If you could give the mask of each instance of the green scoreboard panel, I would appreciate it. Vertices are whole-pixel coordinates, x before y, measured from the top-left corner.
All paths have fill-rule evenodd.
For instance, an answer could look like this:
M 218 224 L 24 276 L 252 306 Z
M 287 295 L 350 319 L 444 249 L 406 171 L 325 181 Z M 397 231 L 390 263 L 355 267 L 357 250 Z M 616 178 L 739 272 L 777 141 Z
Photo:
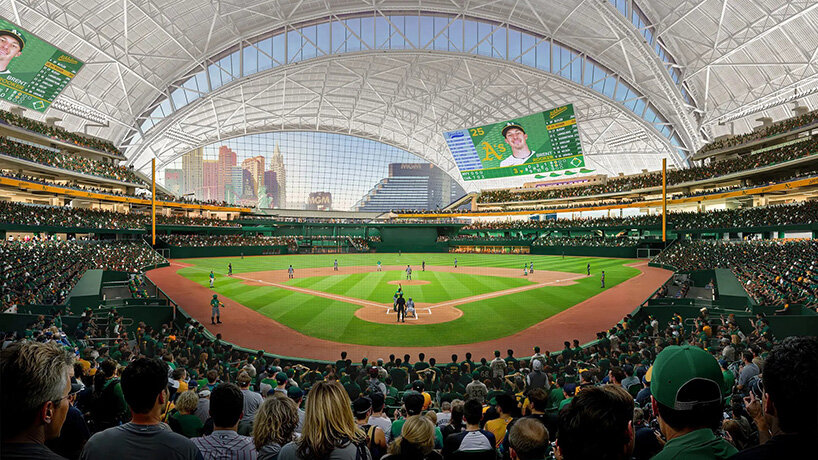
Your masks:
M 28 31 L 0 17 L 0 98 L 15 104 L 41 112 L 44 112 L 83 66 L 83 62 L 42 40 Z
M 444 137 L 464 180 L 477 180 L 535 174 L 546 174 L 551 177 L 587 172 L 578 134 L 573 105 L 569 104 L 554 109 L 503 122 L 443 133 Z

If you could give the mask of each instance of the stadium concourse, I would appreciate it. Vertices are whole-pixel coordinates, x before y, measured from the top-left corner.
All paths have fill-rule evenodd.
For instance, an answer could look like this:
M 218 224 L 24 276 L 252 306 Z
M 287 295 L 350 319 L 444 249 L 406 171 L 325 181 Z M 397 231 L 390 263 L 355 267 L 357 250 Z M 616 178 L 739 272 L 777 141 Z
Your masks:
M 818 429 L 818 7 L 800 1 L 576 0 L 545 2 L 441 0 L 223 1 L 5 1 L 0 8 L 0 455 L 0 459 L 247 459 L 312 460 L 778 459 L 813 458 Z

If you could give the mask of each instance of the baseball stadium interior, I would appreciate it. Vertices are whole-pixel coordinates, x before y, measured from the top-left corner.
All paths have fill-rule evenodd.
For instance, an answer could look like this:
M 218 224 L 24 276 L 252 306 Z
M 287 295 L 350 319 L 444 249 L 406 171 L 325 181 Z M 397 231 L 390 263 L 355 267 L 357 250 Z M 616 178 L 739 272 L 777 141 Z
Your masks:
M 812 459 L 818 431 L 818 6 L 817 0 L 383 0 L 123 0 L 2 0 L 0 6 L 0 449 L 1 459 L 394 459 Z

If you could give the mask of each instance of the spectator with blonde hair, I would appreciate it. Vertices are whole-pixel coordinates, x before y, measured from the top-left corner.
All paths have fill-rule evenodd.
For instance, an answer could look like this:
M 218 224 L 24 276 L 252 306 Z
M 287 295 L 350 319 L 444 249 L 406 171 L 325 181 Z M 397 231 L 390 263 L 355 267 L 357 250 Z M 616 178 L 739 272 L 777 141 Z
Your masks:
M 317 460 L 321 459 L 342 460 L 371 460 L 371 456 L 367 448 L 365 434 L 357 427 L 350 405 L 349 398 L 343 386 L 338 381 L 320 381 L 313 386 L 307 396 L 305 418 L 301 437 L 296 441 L 290 442 L 282 448 L 279 454 L 278 460 Z
M 435 435 L 435 426 L 429 418 L 423 415 L 417 415 L 408 417 L 402 428 L 401 435 L 389 447 L 387 456 L 383 457 L 384 460 L 442 460 L 443 457 L 438 453 L 434 451 Z
M 265 399 L 256 413 L 252 434 L 259 460 L 271 460 L 277 458 L 282 447 L 295 439 L 295 430 L 299 420 L 297 406 L 291 398 L 273 396 Z
M 169 418 L 168 423 L 172 430 L 188 438 L 192 438 L 201 436 L 204 425 L 200 418 L 194 414 L 199 404 L 199 397 L 195 391 L 189 390 L 181 393 L 178 397 L 175 403 L 176 411 Z

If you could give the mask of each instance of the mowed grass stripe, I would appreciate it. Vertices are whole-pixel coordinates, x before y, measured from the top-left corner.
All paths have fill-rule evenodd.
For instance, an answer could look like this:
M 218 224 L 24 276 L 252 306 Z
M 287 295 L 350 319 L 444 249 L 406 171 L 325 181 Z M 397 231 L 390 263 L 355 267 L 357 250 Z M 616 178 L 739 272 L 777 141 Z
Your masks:
M 593 270 L 595 264 L 620 261 L 624 259 L 611 259 L 551 256 L 539 255 L 492 255 L 470 254 L 438 254 L 421 253 L 417 254 L 351 254 L 329 255 L 291 255 L 247 257 L 243 259 L 238 257 L 184 259 L 180 262 L 188 263 L 207 270 L 213 270 L 218 274 L 227 274 L 227 263 L 232 263 L 234 273 L 274 270 L 285 270 L 292 263 L 297 277 L 300 269 L 307 268 L 332 268 L 334 258 L 338 258 L 340 267 L 355 266 L 371 266 L 374 270 L 379 259 L 384 266 L 397 265 L 404 267 L 409 263 L 417 273 L 420 268 L 421 262 L 425 260 L 427 265 L 440 266 L 453 266 L 453 262 L 456 257 L 460 266 L 515 268 L 522 272 L 524 264 L 534 262 L 537 269 L 566 271 L 578 273 L 583 272 L 587 261 L 591 261 Z
M 457 254 L 459 264 L 485 263 L 489 267 L 519 267 L 521 274 L 523 263 L 534 261 L 537 270 L 556 270 L 584 274 L 589 261 L 592 267 L 592 277 L 579 279 L 576 284 L 569 286 L 548 286 L 457 306 L 465 313 L 462 317 L 447 323 L 418 326 L 368 323 L 354 316 L 357 305 L 267 286 L 247 286 L 239 279 L 217 276 L 215 292 L 232 299 L 304 334 L 328 340 L 365 345 L 398 346 L 428 346 L 462 344 L 504 337 L 513 334 L 601 292 L 599 277 L 601 269 L 606 271 L 606 286 L 611 287 L 638 274 L 638 270 L 622 265 L 635 261 L 622 259 L 578 258 L 554 256 L 481 256 Z M 405 263 L 418 260 L 418 276 L 446 287 L 412 286 L 412 296 L 421 303 L 418 297 L 441 298 L 442 302 L 449 293 L 469 292 L 472 296 L 484 291 L 484 284 L 492 291 L 528 284 L 524 279 L 430 272 L 419 273 L 419 260 L 426 260 L 427 265 L 443 265 L 454 258 L 449 254 L 403 255 L 399 259 Z M 339 256 L 339 264 L 357 265 L 372 261 L 373 273 L 297 279 L 293 284 L 305 287 L 326 285 L 345 292 L 341 294 L 359 298 L 363 293 L 375 301 L 388 302 L 397 287 L 384 283 L 390 279 L 401 279 L 402 272 L 374 272 L 374 264 L 379 258 L 386 266 L 389 257 L 399 258 L 395 253 Z M 253 262 L 244 266 L 249 271 L 269 270 L 272 265 L 321 264 L 331 267 L 334 257 L 313 256 L 272 256 L 246 259 L 233 263 L 235 273 L 238 263 Z M 201 269 L 180 269 L 180 274 L 204 286 L 208 286 L 208 263 L 204 260 L 193 259 Z M 322 280 L 322 278 L 354 277 L 348 280 Z M 381 299 L 382 292 L 386 293 L 388 300 Z M 267 260 L 278 258 L 283 260 L 274 262 Z

